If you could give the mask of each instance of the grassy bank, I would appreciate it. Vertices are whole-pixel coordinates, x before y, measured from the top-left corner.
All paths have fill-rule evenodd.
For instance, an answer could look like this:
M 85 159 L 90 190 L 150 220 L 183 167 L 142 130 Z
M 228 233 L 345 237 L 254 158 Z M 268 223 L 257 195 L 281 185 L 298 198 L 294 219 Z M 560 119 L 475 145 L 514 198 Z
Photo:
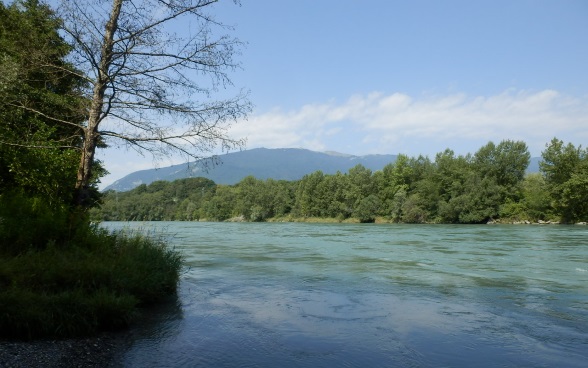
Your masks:
M 163 242 L 138 235 L 111 234 L 95 228 L 85 244 L 61 248 L 53 245 L 41 250 L 32 250 L 16 255 L 1 255 L 0 260 L 0 336 L 5 337 L 30 338 L 49 336 L 65 337 L 89 335 L 100 331 L 116 329 L 128 326 L 137 314 L 137 307 L 156 302 L 171 293 L 175 292 L 182 261 L 179 254 L 166 246 Z
M 138 314 L 140 307 L 158 302 L 170 294 L 175 293 L 182 265 L 182 258 L 180 254 L 167 246 L 163 240 L 138 234 L 113 233 L 81 221 L 74 229 L 68 229 L 62 213 L 20 200 L 22 208 L 7 215 L 7 206 L 0 209 L 0 337 L 28 339 L 40 337 L 70 337 L 91 335 L 101 331 L 118 329 L 128 326 Z

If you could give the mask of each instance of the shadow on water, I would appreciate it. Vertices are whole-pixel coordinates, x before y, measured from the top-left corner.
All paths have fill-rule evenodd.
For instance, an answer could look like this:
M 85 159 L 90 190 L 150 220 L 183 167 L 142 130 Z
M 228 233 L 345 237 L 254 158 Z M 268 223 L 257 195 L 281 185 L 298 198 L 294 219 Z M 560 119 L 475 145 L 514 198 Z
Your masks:
M 179 295 L 175 294 L 169 296 L 158 304 L 141 309 L 136 321 L 128 331 L 124 335 L 123 344 L 113 358 L 110 367 L 126 367 L 125 357 L 135 348 L 137 343 L 140 342 L 148 345 L 150 341 L 155 347 L 160 340 L 172 338 L 181 330 L 181 324 L 184 317 L 183 309 Z

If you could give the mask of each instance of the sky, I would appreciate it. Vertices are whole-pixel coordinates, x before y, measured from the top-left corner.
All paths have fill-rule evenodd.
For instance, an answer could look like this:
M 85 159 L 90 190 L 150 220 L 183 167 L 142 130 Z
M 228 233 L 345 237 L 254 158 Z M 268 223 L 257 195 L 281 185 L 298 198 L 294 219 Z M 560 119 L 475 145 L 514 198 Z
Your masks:
M 249 90 L 254 109 L 248 118 L 235 124 L 229 132 L 231 137 L 247 139 L 246 148 L 303 148 L 318 151 L 335 151 L 354 155 L 387 154 L 425 155 L 434 158 L 435 154 L 449 148 L 460 154 L 473 153 L 490 141 L 497 143 L 505 139 L 526 141 L 532 156 L 538 156 L 553 137 L 585 147 L 588 143 L 588 0 L 241 0 L 241 6 L 225 0 L 213 9 L 217 20 L 235 26 L 232 34 L 247 44 L 238 57 L 242 68 L 230 74 L 236 88 Z M 102 179 L 102 188 L 134 171 L 183 162 L 178 156 L 155 162 L 150 155 L 142 156 L 124 149 L 108 148 L 97 153 L 110 174 Z

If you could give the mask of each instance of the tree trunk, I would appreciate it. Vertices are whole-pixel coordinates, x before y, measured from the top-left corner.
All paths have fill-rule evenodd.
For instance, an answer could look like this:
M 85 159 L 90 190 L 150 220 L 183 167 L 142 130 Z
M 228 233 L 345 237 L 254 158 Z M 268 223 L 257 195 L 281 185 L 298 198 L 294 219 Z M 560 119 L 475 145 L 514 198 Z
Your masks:
M 87 126 L 84 130 L 84 138 L 80 162 L 77 175 L 74 200 L 76 205 L 80 207 L 87 207 L 89 198 L 89 190 L 91 182 L 95 151 L 99 138 L 98 127 L 103 118 L 104 95 L 109 82 L 110 82 L 109 69 L 111 65 L 114 35 L 118 26 L 118 22 L 123 0 L 113 0 L 113 5 L 109 20 L 106 25 L 104 37 L 101 49 L 100 62 L 94 85 Z

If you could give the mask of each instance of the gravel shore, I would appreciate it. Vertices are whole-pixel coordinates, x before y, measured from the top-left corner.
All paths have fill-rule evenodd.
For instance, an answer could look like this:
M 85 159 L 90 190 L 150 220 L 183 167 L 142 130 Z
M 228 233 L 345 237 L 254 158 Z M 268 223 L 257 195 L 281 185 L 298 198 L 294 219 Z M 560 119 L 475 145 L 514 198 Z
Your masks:
M 54 340 L 42 340 L 29 342 L 0 340 L 0 368 L 28 368 L 35 367 L 54 368 L 121 367 L 120 359 L 128 341 L 127 334 L 123 333 L 103 334 L 97 337 L 76 339 Z

